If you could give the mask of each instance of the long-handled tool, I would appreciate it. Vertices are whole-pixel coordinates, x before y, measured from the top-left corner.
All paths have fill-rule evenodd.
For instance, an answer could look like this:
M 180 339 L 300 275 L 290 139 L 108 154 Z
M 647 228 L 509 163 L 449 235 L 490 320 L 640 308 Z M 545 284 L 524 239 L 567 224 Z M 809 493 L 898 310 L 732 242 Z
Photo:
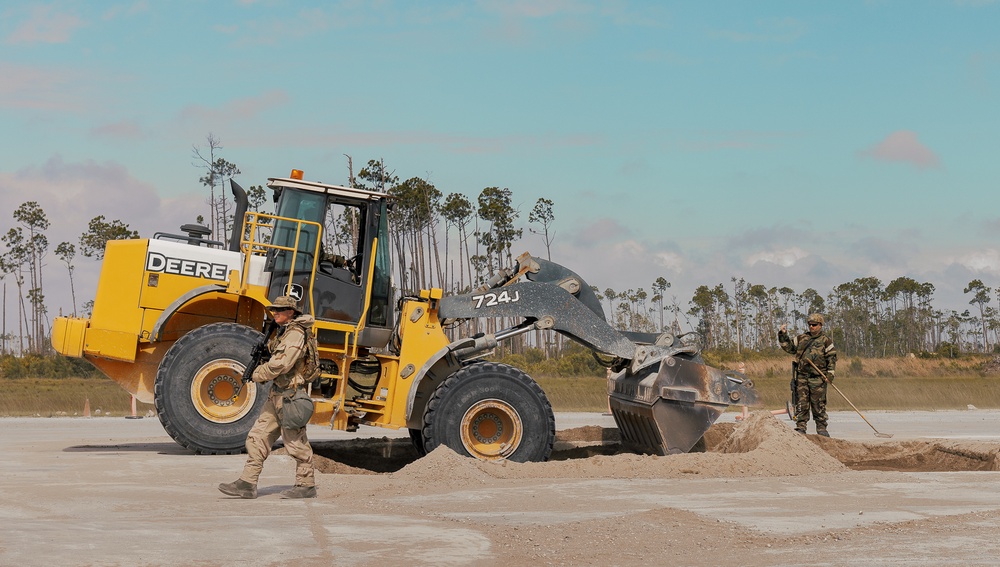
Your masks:
M 795 420 L 793 407 L 790 402 L 786 401 L 786 405 L 785 409 L 775 410 L 770 410 L 771 415 L 776 417 L 783 414 L 787 415 L 788 419 L 792 421 Z M 742 408 L 742 414 L 735 416 L 735 421 L 741 421 L 749 417 L 749 409 L 745 404 Z
M 842 391 L 827 378 L 826 374 L 815 365 L 809 358 L 804 359 L 823 377 L 824 381 L 835 389 L 851 406 L 858 414 L 874 431 L 876 437 L 885 438 L 891 438 L 893 434 L 883 433 L 879 432 L 865 417 Z

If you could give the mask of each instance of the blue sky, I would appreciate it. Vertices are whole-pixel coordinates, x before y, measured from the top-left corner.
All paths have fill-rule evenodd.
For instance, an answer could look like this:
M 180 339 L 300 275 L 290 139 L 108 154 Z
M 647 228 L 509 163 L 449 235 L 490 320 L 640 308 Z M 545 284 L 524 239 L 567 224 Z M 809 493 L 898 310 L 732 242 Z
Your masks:
M 222 142 L 221 155 L 241 168 L 244 187 L 302 168 L 309 179 L 346 184 L 348 154 L 357 168 L 378 157 L 401 178 L 425 177 L 443 192 L 475 196 L 488 185 L 511 188 L 524 226 L 535 199 L 547 197 L 555 202 L 553 257 L 601 289 L 647 288 L 662 275 L 685 310 L 696 285 L 728 284 L 733 276 L 755 283 L 828 293 L 835 285 L 871 275 L 887 283 L 900 275 L 935 284 L 938 308 L 966 309 L 962 288 L 975 278 L 1000 288 L 1000 0 L 792 2 L 661 2 L 558 0 L 550 2 L 304 2 L 215 0 L 202 2 L 8 1 L 0 4 L 0 124 L 0 212 L 36 199 L 53 221 L 48 240 L 75 242 L 95 215 L 121 220 L 144 235 L 173 230 L 208 210 L 191 151 L 211 133 Z M 50 251 L 44 276 L 50 315 L 71 311 L 65 268 Z M 77 303 L 93 297 L 98 264 L 77 258 Z M 541 238 L 526 232 L 516 251 L 545 252 Z M 0 217 L 3 232 L 15 224 L 9 215 Z

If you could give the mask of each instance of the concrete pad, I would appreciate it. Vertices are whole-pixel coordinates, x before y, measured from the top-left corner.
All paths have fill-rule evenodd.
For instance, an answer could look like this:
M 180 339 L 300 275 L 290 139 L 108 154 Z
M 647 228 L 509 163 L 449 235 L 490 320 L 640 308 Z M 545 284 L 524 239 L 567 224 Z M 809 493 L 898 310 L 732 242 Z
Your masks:
M 875 550 L 838 543 L 840 553 L 856 553 L 859 560 L 828 564 L 879 564 L 881 560 L 919 565 L 974 564 L 988 555 L 997 556 L 1000 505 L 999 472 L 930 473 L 861 472 L 793 477 L 726 479 L 525 479 L 514 482 L 485 478 L 481 487 L 405 494 L 386 492 L 385 476 L 319 475 L 320 498 L 306 501 L 281 500 L 278 494 L 292 483 L 293 460 L 276 454 L 266 463 L 257 501 L 226 498 L 215 485 L 237 478 L 245 456 L 196 456 L 180 448 L 165 434 L 157 419 L 91 418 L 3 418 L 0 429 L 0 565 L 393 565 L 405 556 L 407 565 L 491 565 L 504 559 L 494 544 L 497 526 L 559 529 L 590 520 L 629 518 L 651 511 L 684 510 L 710 521 L 739 525 L 769 538 L 802 537 L 909 521 L 988 513 L 965 530 L 948 531 L 933 542 L 903 531 L 894 545 Z M 865 416 L 899 438 L 998 439 L 1000 411 L 874 412 Z M 836 437 L 871 441 L 871 430 L 856 414 L 841 412 L 831 415 L 831 430 Z M 352 434 L 311 426 L 308 435 L 315 440 L 408 435 L 404 432 L 367 428 Z M 748 565 L 802 564 L 791 549 L 758 548 L 759 557 L 743 562 Z M 557 414 L 558 429 L 590 425 L 613 426 L 613 418 L 597 414 Z

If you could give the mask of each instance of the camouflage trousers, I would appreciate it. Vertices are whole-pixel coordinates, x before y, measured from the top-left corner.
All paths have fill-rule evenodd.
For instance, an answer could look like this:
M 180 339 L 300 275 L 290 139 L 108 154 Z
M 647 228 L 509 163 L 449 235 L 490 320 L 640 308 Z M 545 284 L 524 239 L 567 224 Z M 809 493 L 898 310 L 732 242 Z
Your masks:
M 272 386 L 270 394 L 262 409 L 261 414 L 249 433 L 246 442 L 248 457 L 240 479 L 252 484 L 256 485 L 264 463 L 270 454 L 271 448 L 280 436 L 283 440 L 287 454 L 296 461 L 295 486 L 315 486 L 315 475 L 313 463 L 313 451 L 306 435 L 306 428 L 294 429 L 285 429 L 280 426 L 279 413 L 281 409 L 281 397 Z
M 828 421 L 827 406 L 827 383 L 820 377 L 809 377 L 798 374 L 795 380 L 797 399 L 795 410 L 796 429 L 805 430 L 809 421 L 811 412 L 817 431 L 827 430 Z

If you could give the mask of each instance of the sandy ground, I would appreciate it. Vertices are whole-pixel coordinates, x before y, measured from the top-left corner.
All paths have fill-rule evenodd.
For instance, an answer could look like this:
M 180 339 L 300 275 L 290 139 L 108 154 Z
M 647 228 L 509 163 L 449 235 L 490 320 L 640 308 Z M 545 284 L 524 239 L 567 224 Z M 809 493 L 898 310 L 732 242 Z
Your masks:
M 706 453 L 658 457 L 621 453 L 611 418 L 595 414 L 557 414 L 558 441 L 552 461 L 545 463 L 480 463 L 441 448 L 418 460 L 405 434 L 366 428 L 356 435 L 309 428 L 317 455 L 319 499 L 304 501 L 281 500 L 278 494 L 292 482 L 293 462 L 279 451 L 267 462 L 256 501 L 230 499 L 215 491 L 216 484 L 237 478 L 243 456 L 191 456 L 170 440 L 155 419 L 0 419 L 0 565 L 493 565 L 502 562 L 509 567 L 544 565 L 993 565 L 1000 556 L 1000 411 L 958 412 L 899 412 L 865 415 L 892 439 L 878 438 L 856 414 L 835 413 L 830 421 L 836 440 L 794 433 L 788 421 L 762 411 L 738 422 L 730 413 L 708 433 Z

